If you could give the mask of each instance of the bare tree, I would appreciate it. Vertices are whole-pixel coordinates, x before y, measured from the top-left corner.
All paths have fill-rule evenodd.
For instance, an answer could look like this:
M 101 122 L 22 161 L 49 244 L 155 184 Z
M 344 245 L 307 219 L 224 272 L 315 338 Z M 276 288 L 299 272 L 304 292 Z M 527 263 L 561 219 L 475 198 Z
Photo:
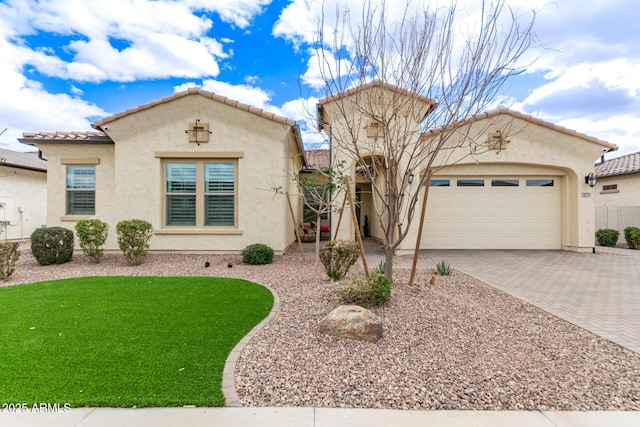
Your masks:
M 525 70 L 524 57 L 537 41 L 532 31 L 535 13 L 518 16 L 500 0 L 494 3 L 484 2 L 474 19 L 458 10 L 455 3 L 447 7 L 432 9 L 424 5 L 414 6 L 409 0 L 400 14 L 395 7 L 391 8 L 383 1 L 365 0 L 361 10 L 336 10 L 336 24 L 331 33 L 324 28 L 328 20 L 324 15 L 320 24 L 317 56 L 324 87 L 318 111 L 319 126 L 330 135 L 334 159 L 347 159 L 354 165 L 357 174 L 371 184 L 373 205 L 384 235 L 385 275 L 392 280 L 393 253 L 406 237 L 416 212 L 420 190 L 427 180 L 427 171 L 447 165 L 453 147 L 447 145 L 454 140 L 466 142 L 469 155 L 477 153 L 486 142 L 469 135 L 460 136 L 466 122 L 475 115 L 486 110 L 498 98 L 507 79 Z M 415 175 L 422 185 L 410 185 Z

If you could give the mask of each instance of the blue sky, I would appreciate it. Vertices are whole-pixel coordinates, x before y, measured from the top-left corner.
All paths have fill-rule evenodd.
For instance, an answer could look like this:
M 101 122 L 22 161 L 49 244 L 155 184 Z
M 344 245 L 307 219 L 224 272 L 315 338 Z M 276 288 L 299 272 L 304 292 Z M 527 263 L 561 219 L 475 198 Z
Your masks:
M 198 86 L 299 121 L 307 147 L 319 147 L 324 139 L 306 126 L 306 109 L 313 108 L 319 96 L 313 46 L 322 4 L 320 0 L 5 0 L 0 2 L 0 130 L 0 147 L 21 151 L 30 149 L 16 141 L 22 132 L 88 130 L 92 121 L 163 97 L 191 86 Z M 521 14 L 533 9 L 538 13 L 534 32 L 549 49 L 522 75 L 510 81 L 496 103 L 619 145 L 618 155 L 640 150 L 640 36 L 636 29 L 640 18 L 640 4 L 635 0 L 505 0 Z M 470 14 L 478 7 L 479 0 L 458 0 L 458 7 Z M 340 7 L 358 10 L 361 0 L 338 0 Z M 394 9 L 405 0 L 387 0 L 387 5 Z M 332 10 L 337 2 L 329 1 L 326 6 Z M 432 0 L 432 3 L 449 3 L 444 0 Z

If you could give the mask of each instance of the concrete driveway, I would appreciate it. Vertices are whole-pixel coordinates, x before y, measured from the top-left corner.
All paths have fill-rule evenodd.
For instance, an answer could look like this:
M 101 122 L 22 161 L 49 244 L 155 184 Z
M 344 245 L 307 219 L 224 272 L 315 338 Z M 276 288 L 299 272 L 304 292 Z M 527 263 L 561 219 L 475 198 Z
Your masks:
M 443 260 L 449 261 L 454 269 L 461 271 L 578 326 L 640 354 L 640 251 L 598 247 L 596 254 L 559 251 L 507 250 L 431 250 L 421 251 L 421 257 L 428 257 L 433 263 Z

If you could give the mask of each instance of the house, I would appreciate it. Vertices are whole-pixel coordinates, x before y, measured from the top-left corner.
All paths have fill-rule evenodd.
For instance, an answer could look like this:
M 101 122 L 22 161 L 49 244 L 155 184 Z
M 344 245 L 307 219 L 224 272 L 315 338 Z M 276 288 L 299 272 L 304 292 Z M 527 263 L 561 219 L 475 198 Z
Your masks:
M 595 175 L 597 182 L 595 187 L 596 223 L 596 229 L 611 228 L 620 231 L 619 243 L 625 243 L 623 231 L 628 226 L 640 227 L 640 152 L 633 153 L 606 160 L 602 157 L 600 162 L 595 165 Z
M 155 230 L 149 246 L 151 251 L 220 252 L 238 253 L 249 244 L 264 243 L 280 254 L 293 242 L 295 222 L 291 216 L 287 196 L 275 192 L 296 194 L 291 176 L 306 165 L 299 129 L 294 121 L 197 88 L 193 88 L 94 122 L 95 131 L 83 132 L 25 133 L 19 142 L 35 146 L 46 155 L 49 164 L 47 210 L 47 224 L 73 229 L 78 219 L 97 218 L 108 223 L 110 232 L 105 250 L 117 251 L 116 225 L 119 221 L 134 218 L 149 221 Z M 301 211 L 300 199 L 291 197 L 291 207 L 296 213 Z
M 594 191 L 585 180 L 594 170 L 594 161 L 605 152 L 615 149 L 614 145 L 597 139 L 512 110 L 502 108 L 478 115 L 456 127 L 433 164 L 424 227 L 421 238 L 421 249 L 558 249 L 582 252 L 592 251 L 594 244 Z M 318 109 L 318 125 L 331 136 L 331 159 L 348 161 L 353 190 L 359 203 L 357 215 L 361 228 L 366 214 L 371 236 L 385 241 L 376 210 L 376 196 L 368 179 L 360 172 L 369 168 L 371 177 L 381 182 L 388 177 L 380 140 L 399 129 L 414 134 L 411 144 L 418 148 L 416 152 L 426 152 L 448 128 L 421 132 L 420 126 L 432 109 L 434 101 L 381 82 L 375 81 L 319 101 Z M 396 254 L 411 254 L 415 247 L 420 219 L 419 208 L 405 238 L 396 250 Z M 405 184 L 413 191 L 427 172 L 422 161 L 414 171 L 407 166 L 408 158 L 401 158 L 401 170 L 408 170 Z M 337 238 L 351 238 L 355 232 L 353 223 L 343 221 Z M 352 156 L 354 138 L 367 165 L 356 164 Z M 400 110 L 391 111 L 392 106 L 400 105 Z M 398 97 L 405 97 L 406 102 L 397 102 Z M 416 206 L 421 206 L 422 191 Z
M 388 176 L 378 143 L 395 124 L 373 119 L 385 115 L 395 99 L 406 97 L 412 102 L 400 102 L 401 110 L 393 112 L 400 128 L 410 131 L 415 148 L 426 149 L 448 130 L 420 131 L 423 122 L 433 110 L 433 100 L 384 83 L 375 81 L 319 101 L 318 125 L 330 137 L 331 150 L 305 153 L 296 122 L 197 88 L 193 88 L 94 122 L 95 132 L 25 133 L 19 141 L 37 147 L 49 159 L 47 224 L 71 228 L 81 218 L 98 218 L 108 223 L 111 231 L 106 250 L 117 250 L 115 226 L 119 220 L 135 218 L 147 220 L 154 226 L 151 251 L 216 252 L 238 252 L 251 243 L 265 243 L 281 254 L 295 239 L 294 233 L 305 213 L 293 176 L 344 160 L 357 203 L 354 207 L 361 228 L 367 218 L 369 236 L 384 241 L 381 224 L 376 213 L 377 197 L 367 176 L 383 181 Z M 592 251 L 594 243 L 594 192 L 585 179 L 594 172 L 594 161 L 615 145 L 506 108 L 475 116 L 458 126 L 432 166 L 426 215 L 421 238 L 421 249 L 554 249 Z M 322 219 L 322 224 L 340 239 L 354 239 L 354 222 L 334 214 Z M 417 163 L 404 178 L 409 188 L 420 191 L 419 207 L 423 194 L 424 163 Z M 412 253 L 419 230 L 418 212 L 396 254 Z M 356 164 L 346 142 L 355 139 L 368 164 Z
M 38 157 L 38 152 L 18 152 L 0 148 L 0 239 L 7 240 L 17 240 L 29 238 L 33 231 L 47 222 L 46 213 L 47 183 L 47 162 L 43 159 Z

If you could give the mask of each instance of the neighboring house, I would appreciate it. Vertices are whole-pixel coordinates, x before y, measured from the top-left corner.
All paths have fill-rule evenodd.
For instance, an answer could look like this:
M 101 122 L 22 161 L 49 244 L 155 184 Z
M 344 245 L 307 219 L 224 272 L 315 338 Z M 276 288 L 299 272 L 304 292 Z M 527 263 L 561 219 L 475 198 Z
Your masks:
M 0 149 L 0 240 L 16 240 L 29 238 L 33 231 L 47 222 L 46 212 L 47 190 L 47 162 L 38 157 L 38 152 L 17 152 L 5 149 Z
M 274 188 L 296 195 L 292 175 L 306 166 L 299 128 L 293 121 L 197 88 L 190 89 L 94 122 L 95 132 L 25 133 L 20 141 L 34 146 L 46 154 L 49 166 L 47 224 L 73 229 L 77 219 L 97 218 L 109 223 L 109 238 L 104 249 L 117 251 L 116 224 L 121 220 L 137 218 L 149 221 L 155 230 L 150 245 L 151 251 L 220 252 L 238 252 L 251 243 L 264 243 L 280 254 L 294 241 L 294 224 L 285 195 L 275 195 Z M 297 213 L 302 210 L 299 198 L 291 197 L 292 207 Z
M 614 145 L 533 117 L 506 109 L 501 109 L 478 115 L 462 125 L 458 133 L 460 137 L 450 141 L 434 164 L 435 172 L 431 181 L 421 249 L 558 249 L 585 252 L 594 250 L 594 191 L 586 182 L 586 176 L 594 171 L 594 161 L 605 152 L 615 149 Z M 325 131 L 330 131 L 332 140 L 332 159 L 348 161 L 355 193 L 360 201 L 359 222 L 362 228 L 364 215 L 368 216 L 370 235 L 383 240 L 382 228 L 375 213 L 371 185 L 357 173 L 359 167 L 341 147 L 340 139 L 349 140 L 353 134 L 340 122 L 341 112 L 349 111 L 352 129 L 367 129 L 358 133 L 360 150 L 371 159 L 382 154 L 366 147 L 376 147 L 371 141 L 385 132 L 371 122 L 371 116 L 383 117 L 390 97 L 403 96 L 403 90 L 380 82 L 374 82 L 321 101 L 318 107 L 319 122 Z M 399 126 L 416 132 L 416 144 L 428 144 L 438 136 L 438 130 L 420 134 L 420 121 L 430 110 L 432 101 L 427 98 L 414 100 L 407 115 L 398 113 L 394 117 L 416 117 L 416 123 Z M 420 219 L 418 210 L 407 237 L 396 250 L 397 254 L 413 253 Z M 380 99 L 379 110 L 365 117 L 353 105 L 360 99 Z M 465 141 L 489 141 L 495 135 L 500 135 L 500 143 L 482 152 L 474 152 Z M 351 222 L 343 221 L 337 238 L 352 238 L 355 231 Z M 379 180 L 386 175 L 384 169 L 370 160 L 369 167 L 381 168 L 376 174 Z M 415 177 L 423 176 L 426 170 L 414 170 Z M 414 179 L 410 185 L 415 188 L 421 179 Z M 362 91 L 378 91 L 366 97 Z M 445 155 L 450 166 L 443 168 Z
M 629 226 L 640 227 L 640 152 L 637 152 L 606 160 L 602 159 L 595 167 L 595 175 L 597 179 L 595 190 L 596 212 L 596 229 L 607 228 L 620 230 L 619 243 L 625 243 L 623 229 Z

